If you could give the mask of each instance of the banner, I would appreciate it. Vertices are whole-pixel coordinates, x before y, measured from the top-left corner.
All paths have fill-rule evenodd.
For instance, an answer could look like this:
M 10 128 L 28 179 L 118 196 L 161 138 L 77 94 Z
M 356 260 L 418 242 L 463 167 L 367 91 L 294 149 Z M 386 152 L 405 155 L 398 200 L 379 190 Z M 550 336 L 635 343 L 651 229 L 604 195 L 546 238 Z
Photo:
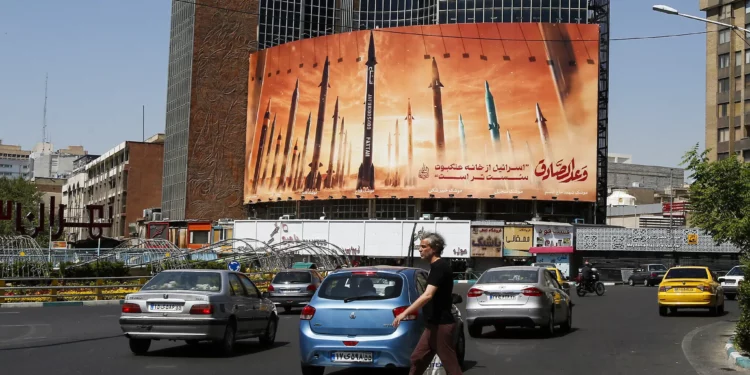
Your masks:
M 504 227 L 503 257 L 530 257 L 529 250 L 532 246 L 534 238 L 534 231 L 532 227 Z
M 503 241 L 503 227 L 471 227 L 471 257 L 503 257 L 503 249 L 502 245 Z
M 505 198 L 595 201 L 598 88 L 598 25 L 573 24 L 503 23 L 460 24 L 415 26 L 351 32 L 295 41 L 260 51 L 250 55 L 246 165 L 244 195 L 246 203 L 295 199 L 388 198 Z
M 562 247 L 560 246 L 568 247 L 573 246 L 573 226 L 552 226 L 534 225 L 535 235 L 535 240 L 534 247 Z

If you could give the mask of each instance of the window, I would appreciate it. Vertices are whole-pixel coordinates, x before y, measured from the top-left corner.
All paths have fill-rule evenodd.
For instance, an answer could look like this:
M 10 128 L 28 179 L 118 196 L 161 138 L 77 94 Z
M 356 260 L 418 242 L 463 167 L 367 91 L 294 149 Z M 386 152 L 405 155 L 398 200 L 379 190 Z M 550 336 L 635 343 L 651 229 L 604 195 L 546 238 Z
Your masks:
M 723 5 L 721 8 L 720 15 L 720 19 L 724 19 L 729 18 L 731 17 L 732 9 L 732 5 L 730 4 L 726 4 L 728 5 Z
M 303 271 L 289 271 L 278 273 L 273 280 L 272 284 L 308 284 L 312 282 L 311 276 L 309 272 Z
M 750 23 L 746 23 L 745 25 L 745 29 L 749 29 L 747 28 L 750 27 Z M 750 33 L 746 32 L 745 38 L 746 36 L 746 38 L 750 37 Z
M 534 270 L 497 270 L 495 271 L 490 271 L 486 272 L 477 280 L 476 284 L 490 284 L 501 283 L 505 284 L 510 283 L 538 283 L 538 271 Z
M 735 130 L 735 140 L 739 140 L 744 138 L 743 135 L 742 128 L 740 127 L 736 127 Z
M 728 92 L 729 90 L 729 80 L 728 78 L 718 79 L 718 92 L 721 93 Z
M 427 277 L 425 273 L 423 272 L 417 272 L 416 279 L 416 287 L 419 295 L 423 294 L 426 289 L 427 285 Z
M 374 272 L 339 272 L 328 276 L 320 287 L 318 297 L 320 298 L 336 300 L 344 300 L 348 298 L 352 298 L 365 300 L 375 300 L 392 299 L 401 296 L 403 287 L 403 279 L 400 275 Z
M 230 287 L 232 291 L 231 295 L 247 296 L 248 294 L 247 292 L 242 285 L 242 284 L 236 274 L 229 274 L 229 281 Z
M 745 9 L 746 13 L 750 13 L 750 0 L 746 0 L 745 3 Z
M 729 141 L 729 131 L 726 127 L 725 129 L 719 129 L 718 134 L 718 142 L 725 142 Z
M 744 276 L 744 272 L 741 266 L 735 266 L 725 275 L 728 276 Z M 750 0 L 748 0 L 749 1 L 750 3 Z
M 182 290 L 219 292 L 221 289 L 221 275 L 216 272 L 170 271 L 159 273 L 143 286 L 143 290 Z
M 727 117 L 728 113 L 728 104 L 724 103 L 726 104 L 721 104 L 717 106 L 717 114 L 718 118 L 722 118 Z
M 718 56 L 718 66 L 720 69 L 723 68 L 727 68 L 729 65 L 729 54 L 722 54 Z
M 248 276 L 243 275 L 239 275 L 240 280 L 250 296 L 250 297 L 259 298 L 261 296 L 259 291 L 249 278 L 246 277 Z
M 741 66 L 743 62 L 742 55 L 742 51 L 736 51 L 735 54 L 735 66 Z
M 743 108 L 744 106 L 742 102 L 735 102 L 734 105 L 734 116 L 738 116 L 742 114 L 743 112 Z
M 205 230 L 206 231 L 191 231 L 190 234 L 190 243 L 193 244 L 208 244 L 209 242 L 209 231 Z
M 730 33 L 730 29 L 726 29 L 719 32 L 719 44 L 724 44 L 729 42 Z

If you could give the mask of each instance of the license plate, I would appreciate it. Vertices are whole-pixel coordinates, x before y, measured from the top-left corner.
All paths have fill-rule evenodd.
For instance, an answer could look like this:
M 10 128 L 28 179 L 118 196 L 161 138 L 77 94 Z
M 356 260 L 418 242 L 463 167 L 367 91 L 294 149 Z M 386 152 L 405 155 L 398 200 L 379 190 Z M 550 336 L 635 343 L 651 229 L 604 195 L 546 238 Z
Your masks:
M 678 292 L 690 292 L 694 290 L 694 288 L 676 288 L 674 289 Z
M 506 300 L 515 298 L 515 294 L 492 294 L 488 297 L 490 297 L 490 300 Z
M 331 356 L 331 362 L 340 362 L 363 363 L 372 363 L 372 352 L 334 352 Z
M 182 306 L 178 304 L 158 303 L 150 303 L 148 307 L 150 312 L 178 312 L 182 310 Z

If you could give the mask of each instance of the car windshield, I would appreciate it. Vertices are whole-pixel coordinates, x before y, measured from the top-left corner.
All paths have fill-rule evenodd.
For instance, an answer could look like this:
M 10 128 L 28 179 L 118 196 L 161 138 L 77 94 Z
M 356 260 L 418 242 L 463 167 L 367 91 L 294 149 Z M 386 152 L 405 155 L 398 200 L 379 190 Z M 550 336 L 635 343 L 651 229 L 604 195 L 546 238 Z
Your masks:
M 293 284 L 306 284 L 311 283 L 311 276 L 309 272 L 279 272 L 273 280 L 272 284 L 286 284 L 284 283 Z
M 727 276 L 743 276 L 744 278 L 744 272 L 742 268 L 743 267 L 735 266 L 737 267 L 733 267 L 726 275 Z
M 684 278 L 701 279 L 707 279 L 708 275 L 706 270 L 702 268 L 673 268 L 666 274 L 665 279 L 680 279 Z
M 667 270 L 666 266 L 662 265 L 650 265 L 649 267 L 650 271 L 665 271 Z
M 485 284 L 508 283 L 538 283 L 538 270 L 495 270 L 486 272 L 480 277 L 476 284 Z
M 403 280 L 401 276 L 393 274 L 370 272 L 347 272 L 332 274 L 325 278 L 320 288 L 318 298 L 337 300 L 372 299 L 389 299 L 398 298 L 402 293 Z
M 217 272 L 180 272 L 171 271 L 169 272 L 163 272 L 158 274 L 145 284 L 142 290 L 172 290 L 195 291 L 204 291 L 219 292 L 221 289 L 221 275 Z

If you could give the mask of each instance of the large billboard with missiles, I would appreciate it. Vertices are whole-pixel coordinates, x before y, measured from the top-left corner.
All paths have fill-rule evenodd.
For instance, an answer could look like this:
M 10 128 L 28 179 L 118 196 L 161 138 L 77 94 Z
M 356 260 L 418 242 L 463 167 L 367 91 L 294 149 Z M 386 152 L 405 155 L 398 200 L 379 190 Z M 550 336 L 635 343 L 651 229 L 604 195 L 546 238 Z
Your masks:
M 490 198 L 545 199 L 596 201 L 597 102 L 598 88 L 598 24 L 481 23 L 403 27 L 350 32 L 287 43 L 251 54 L 250 61 L 247 138 L 244 195 L 246 203 L 294 199 L 363 198 Z

